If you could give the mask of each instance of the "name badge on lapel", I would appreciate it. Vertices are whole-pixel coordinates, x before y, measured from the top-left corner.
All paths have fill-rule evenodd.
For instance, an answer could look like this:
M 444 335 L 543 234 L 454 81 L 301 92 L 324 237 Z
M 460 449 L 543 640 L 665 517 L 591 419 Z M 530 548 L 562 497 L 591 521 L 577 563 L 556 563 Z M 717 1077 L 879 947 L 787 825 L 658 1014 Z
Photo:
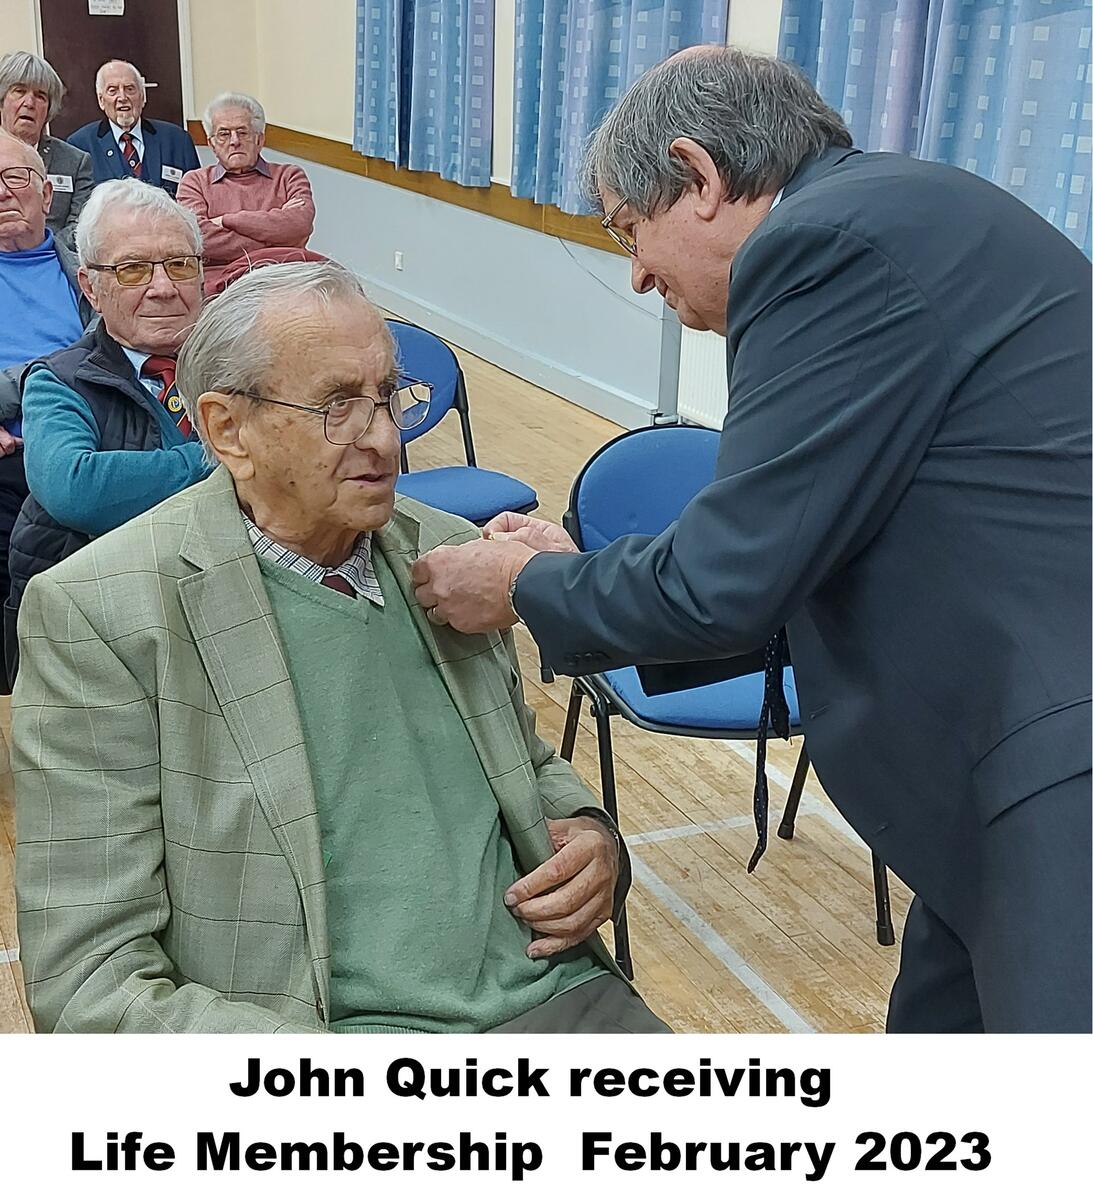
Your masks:
M 60 192 L 72 193 L 74 189 L 72 176 L 68 175 L 50 174 L 46 176 L 55 191 Z
M 177 183 L 181 181 L 184 172 L 175 167 L 164 164 L 161 169 L 162 176 L 167 182 Z

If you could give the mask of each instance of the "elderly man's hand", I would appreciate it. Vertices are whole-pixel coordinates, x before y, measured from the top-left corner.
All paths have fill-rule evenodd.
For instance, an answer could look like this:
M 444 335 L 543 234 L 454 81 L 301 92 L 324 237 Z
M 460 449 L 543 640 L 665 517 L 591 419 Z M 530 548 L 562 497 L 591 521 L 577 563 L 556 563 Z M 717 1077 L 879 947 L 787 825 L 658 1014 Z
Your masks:
M 559 552 L 578 552 L 578 548 L 567 532 L 559 525 L 523 514 L 504 512 L 486 524 L 484 534 L 487 538 L 520 542 L 538 551 Z
M 13 435 L 7 430 L 0 426 L 0 457 L 12 455 L 23 447 L 23 439 Z
M 537 552 L 524 544 L 483 540 L 455 546 L 441 546 L 425 554 L 414 563 L 412 570 L 416 598 L 431 622 L 438 625 L 448 624 L 462 633 L 478 633 L 508 628 L 518 621 L 509 599 L 510 589 L 520 571 Z
M 526 951 L 530 958 L 541 958 L 557 954 L 583 942 L 611 916 L 614 892 L 619 869 L 617 844 L 610 831 L 598 819 L 582 817 L 546 821 L 556 852 L 551 858 L 512 885 L 505 894 L 505 902 L 512 912 L 539 934 L 547 935 L 532 942 Z

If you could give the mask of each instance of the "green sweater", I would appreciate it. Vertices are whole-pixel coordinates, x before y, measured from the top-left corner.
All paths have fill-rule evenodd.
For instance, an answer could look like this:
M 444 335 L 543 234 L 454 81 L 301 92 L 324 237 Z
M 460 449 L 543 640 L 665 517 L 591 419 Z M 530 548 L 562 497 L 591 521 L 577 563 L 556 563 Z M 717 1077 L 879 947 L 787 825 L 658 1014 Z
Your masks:
M 331 1027 L 334 1032 L 479 1032 L 514 1018 L 568 989 L 607 972 L 581 949 L 546 960 L 530 960 L 524 951 L 534 935 L 504 907 L 503 893 L 520 875 L 496 802 L 471 741 L 381 553 L 373 558 L 385 600 L 384 608 L 345 596 L 259 558 L 296 694 L 317 798 L 326 875 L 327 916 L 332 956 L 330 969 Z

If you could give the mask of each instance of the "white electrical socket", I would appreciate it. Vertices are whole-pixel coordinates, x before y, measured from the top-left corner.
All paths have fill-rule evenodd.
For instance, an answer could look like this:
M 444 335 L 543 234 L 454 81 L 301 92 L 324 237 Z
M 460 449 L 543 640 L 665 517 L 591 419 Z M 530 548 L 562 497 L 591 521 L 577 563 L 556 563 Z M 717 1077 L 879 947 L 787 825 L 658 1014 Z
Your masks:
M 397 249 L 394 253 L 394 269 L 397 271 L 402 271 L 404 266 L 403 259 L 403 252 Z

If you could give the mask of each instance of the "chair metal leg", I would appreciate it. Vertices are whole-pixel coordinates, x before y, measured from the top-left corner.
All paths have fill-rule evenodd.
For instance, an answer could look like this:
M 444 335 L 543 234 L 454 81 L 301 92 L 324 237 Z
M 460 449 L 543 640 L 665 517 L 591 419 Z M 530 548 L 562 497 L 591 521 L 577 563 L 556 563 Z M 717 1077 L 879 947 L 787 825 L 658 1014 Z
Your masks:
M 876 908 L 876 934 L 878 943 L 883 946 L 892 946 L 895 942 L 890 900 L 887 868 L 876 854 L 872 854 L 872 863 Z
M 611 712 L 609 704 L 598 695 L 592 702 L 592 709 L 597 727 L 597 738 L 603 800 L 605 810 L 618 826 L 618 811 L 610 723 Z M 630 949 L 627 917 L 624 905 L 614 926 L 614 945 L 616 962 L 627 979 L 633 980 L 633 963 Z
M 789 840 L 793 838 L 795 830 L 795 822 L 810 763 L 806 745 L 802 744 L 793 779 L 787 798 L 787 802 L 777 832 L 779 838 Z
M 568 762 L 572 761 L 583 696 L 581 691 L 576 682 L 572 685 L 559 754 L 561 758 Z

